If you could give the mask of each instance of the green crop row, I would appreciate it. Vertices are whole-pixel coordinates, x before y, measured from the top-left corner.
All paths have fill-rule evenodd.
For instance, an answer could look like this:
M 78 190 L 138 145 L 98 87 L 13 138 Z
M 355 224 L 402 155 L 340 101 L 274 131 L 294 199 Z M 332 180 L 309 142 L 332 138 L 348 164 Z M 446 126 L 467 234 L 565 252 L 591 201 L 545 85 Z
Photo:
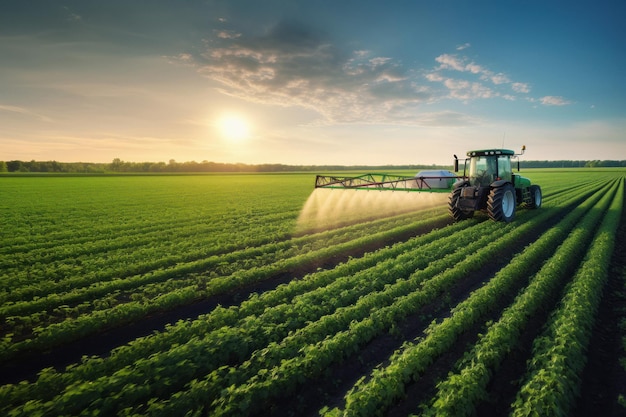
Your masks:
M 351 416 L 379 415 L 395 401 L 402 397 L 405 385 L 418 379 L 434 359 L 450 348 L 463 331 L 476 323 L 502 296 L 508 292 L 515 282 L 528 276 L 564 239 L 579 219 L 589 211 L 601 197 L 603 191 L 598 191 L 566 216 L 557 227 L 549 229 L 544 235 L 518 255 L 505 267 L 500 270 L 489 282 L 471 294 L 469 298 L 455 307 L 451 316 L 438 323 L 433 323 L 427 331 L 425 337 L 415 342 L 406 345 L 392 357 L 388 366 L 374 370 L 370 377 L 359 380 L 346 396 L 344 409 L 323 410 L 329 415 L 334 416 L 342 415 Z M 505 237 L 505 239 L 517 239 L 519 235 L 534 227 L 540 221 L 536 218 L 534 222 L 524 224 Z M 494 242 L 492 247 L 506 244 L 503 242 Z M 545 217 L 550 214 L 546 213 L 537 217 Z M 486 255 L 485 262 L 489 259 Z
M 203 222 L 181 227 L 171 220 L 167 229 L 160 229 L 145 233 L 145 229 L 139 229 L 136 235 L 125 234 L 120 237 L 70 244 L 62 240 L 52 240 L 55 249 L 31 250 L 20 253 L 11 253 L 10 257 L 0 258 L 4 279 L 0 278 L 4 292 L 0 294 L 0 301 L 4 303 L 14 300 L 26 300 L 58 292 L 84 287 L 94 282 L 113 279 L 120 279 L 147 272 L 236 252 L 259 251 L 263 246 L 272 249 L 272 245 L 280 244 L 299 247 L 314 240 L 328 239 L 328 244 L 335 244 L 336 236 L 347 233 L 335 230 L 302 239 L 291 238 L 291 225 L 288 220 L 295 216 L 282 213 L 278 215 L 265 216 L 262 224 L 251 222 L 249 218 L 241 218 L 231 226 L 223 224 L 207 227 Z M 407 216 L 399 216 L 395 219 L 370 222 L 368 229 L 380 230 L 406 220 Z M 354 234 L 360 229 L 363 234 L 366 227 L 362 224 L 349 228 L 350 234 Z M 237 236 L 237 242 L 227 243 L 233 236 Z M 271 251 L 284 250 L 279 247 Z M 168 240 L 162 240 L 165 233 Z
M 46 378 L 41 378 L 42 380 L 46 380 Z M 458 228 L 460 226 L 456 225 L 458 226 L 454 226 Z M 46 374 L 46 376 L 47 376 L 47 375 Z
M 568 413 L 574 403 L 580 384 L 582 371 L 586 362 L 586 349 L 589 343 L 595 316 L 599 306 L 603 288 L 608 276 L 608 268 L 613 250 L 615 235 L 620 221 L 624 199 L 624 180 L 622 179 L 611 205 L 580 268 L 566 289 L 561 305 L 552 315 L 543 334 L 533 343 L 533 356 L 529 363 L 528 373 L 513 405 L 512 416 L 527 416 L 534 410 L 540 410 L 544 416 L 560 416 Z
M 544 308 L 550 297 L 561 288 L 570 275 L 571 266 L 576 264 L 584 255 L 598 223 L 604 215 L 611 202 L 623 198 L 622 193 L 616 193 L 620 180 L 604 197 L 589 214 L 581 220 L 532 280 L 529 285 L 503 313 L 500 319 L 488 327 L 487 332 L 481 336 L 472 350 L 465 356 L 456 373 L 449 375 L 447 379 L 439 384 L 432 408 L 424 416 L 461 416 L 474 414 L 476 404 L 487 399 L 488 395 L 486 389 L 491 376 L 508 352 L 514 349 L 528 321 L 540 308 Z
M 596 294 L 602 286 L 597 263 L 607 265 L 609 232 L 615 232 L 619 222 L 603 223 L 597 236 L 592 236 L 601 217 L 618 210 L 615 201 L 623 198 L 624 178 L 607 171 L 592 171 L 572 182 L 571 175 L 538 172 L 533 182 L 541 184 L 545 198 L 541 210 L 518 210 L 514 223 L 493 223 L 480 213 L 467 222 L 451 223 L 444 207 L 370 219 L 367 206 L 353 219 L 330 219 L 335 228 L 323 232 L 295 230 L 296 216 L 309 191 L 290 193 L 287 183 L 297 184 L 311 176 L 241 176 L 213 182 L 215 178 L 73 179 L 66 183 L 68 192 L 57 200 L 19 180 L 7 192 L 20 199 L 10 208 L 5 199 L 0 206 L 7 214 L 0 222 L 0 271 L 0 320 L 0 361 L 20 360 L 24 353 L 41 351 L 160 312 L 223 294 L 245 293 L 249 285 L 288 274 L 293 279 L 229 306 L 218 306 L 206 314 L 167 325 L 164 329 L 116 348 L 104 357 L 86 357 L 62 370 L 42 369 L 35 380 L 0 386 L 0 415 L 142 415 L 262 415 L 311 386 L 321 393 L 316 406 L 326 415 L 381 415 L 404 395 L 406 387 L 432 370 L 431 363 L 452 348 L 463 334 L 475 342 L 437 388 L 437 397 L 419 399 L 433 415 L 469 415 L 489 392 L 489 382 L 529 320 L 551 302 L 579 265 L 576 282 L 588 273 L 595 278 L 583 286 Z M 419 316 L 421 322 L 434 314 L 444 316 L 432 322 L 416 340 L 406 342 L 371 372 L 366 370 L 341 401 L 339 397 L 329 398 L 319 381 L 327 381 L 330 368 L 360 360 L 372 342 L 390 332 L 399 347 L 407 318 Z M 574 367 L 564 395 L 555 394 L 554 404 L 571 404 L 579 369 Z M 569 308 L 589 326 L 594 314 L 583 309 L 583 291 Z M 567 354 L 584 362 L 585 335 L 577 334 L 576 345 Z M 527 413 L 538 410 L 534 391 L 517 399 Z M 557 337 L 555 324 L 541 336 L 543 347 Z M 480 287 L 467 296 L 468 281 Z M 50 179 L 50 192 L 62 181 Z M 120 195 L 107 202 L 119 185 Z M 337 210 L 352 204 L 347 197 Z M 229 195 L 229 188 L 237 190 L 237 198 Z M 570 343 L 566 332 L 557 335 Z M 106 188 L 96 193 L 94 183 Z M 532 383 L 533 371 L 524 378 Z
M 127 266 L 126 276 L 115 278 L 116 270 L 85 275 L 85 270 L 78 276 L 58 282 L 40 283 L 11 290 L 10 299 L 25 300 L 17 302 L 5 302 L 0 309 L 0 317 L 6 317 L 50 310 L 55 307 L 76 305 L 85 300 L 92 300 L 107 294 L 114 294 L 118 291 L 143 290 L 149 285 L 165 281 L 173 277 L 177 278 L 178 284 L 185 275 L 192 275 L 192 282 L 198 279 L 200 272 L 211 271 L 211 275 L 203 279 L 207 281 L 212 276 L 227 276 L 239 270 L 250 269 L 329 246 L 339 245 L 363 236 L 400 227 L 397 233 L 409 230 L 415 221 L 408 223 L 404 218 L 404 225 L 393 227 L 400 222 L 377 222 L 347 230 L 323 232 L 315 235 L 285 240 L 286 235 L 269 243 L 259 242 L 254 246 L 241 250 L 233 250 L 229 253 L 213 255 L 203 252 L 203 256 L 194 256 L 182 263 L 163 255 L 155 256 L 159 263 L 152 261 L 140 264 L 136 267 Z M 165 293 L 164 289 L 158 286 L 150 291 L 156 293 Z M 71 291 L 56 291 L 71 287 Z M 197 246 L 203 246 L 200 241 Z M 141 271 L 134 271 L 137 267 Z
M 171 270 L 155 272 L 148 277 L 140 276 L 138 280 L 152 279 L 155 275 L 165 282 L 161 295 L 147 301 L 133 301 L 113 305 L 109 308 L 88 312 L 77 317 L 43 327 L 34 327 L 34 337 L 16 342 L 9 338 L 5 338 L 0 359 L 6 360 L 20 351 L 49 347 L 70 341 L 108 327 L 131 321 L 155 311 L 160 311 L 183 305 L 208 296 L 227 292 L 247 284 L 265 279 L 279 273 L 297 269 L 303 265 L 311 264 L 321 259 L 326 259 L 344 252 L 366 246 L 381 239 L 403 234 L 417 226 L 418 222 L 375 233 L 370 233 L 336 245 L 327 246 L 323 239 L 315 250 L 308 250 L 291 257 L 278 259 L 274 262 L 235 271 L 231 274 L 202 280 L 202 288 L 197 284 L 197 276 L 187 281 L 179 279 L 186 273 L 193 273 L 201 268 L 197 266 L 184 266 Z M 103 283 L 97 287 L 98 291 L 115 294 L 116 286 L 134 283 L 130 280 L 124 280 L 119 282 Z M 87 293 L 73 301 L 91 300 L 91 294 Z M 50 296 L 52 306 L 58 305 L 58 297 Z M 434 220 L 426 220 L 422 222 L 431 222 Z M 209 263 L 212 259 L 202 262 Z M 115 287 L 109 290 L 109 285 Z
M 416 257 L 410 254 L 400 256 L 396 250 L 385 250 L 385 260 L 380 260 L 370 268 L 345 278 L 338 276 L 328 285 L 294 298 L 291 303 L 270 307 L 265 304 L 262 311 L 257 311 L 258 316 L 250 315 L 244 317 L 232 327 L 220 327 L 217 323 L 213 332 L 205 328 L 206 333 L 201 335 L 187 335 L 186 344 L 171 348 L 161 354 L 152 353 L 149 360 L 138 359 L 133 366 L 132 378 L 120 380 L 125 383 L 132 382 L 133 378 L 144 378 L 161 380 L 161 376 L 153 374 L 165 369 L 167 363 L 176 363 L 186 357 L 212 357 L 211 363 L 201 360 L 186 364 L 186 369 L 198 368 L 197 373 L 211 371 L 210 367 L 220 363 L 219 357 L 228 358 L 247 355 L 254 349 L 270 342 L 275 338 L 284 335 L 307 322 L 335 310 L 343 305 L 348 305 L 364 294 L 381 289 L 385 285 L 391 283 L 412 269 L 425 266 L 429 262 L 429 257 Z M 450 236 L 464 225 L 454 225 L 438 233 L 429 234 L 427 239 L 418 239 L 398 246 L 402 248 L 408 246 L 428 249 L 429 245 L 427 241 L 446 235 Z M 454 235 L 447 244 L 458 245 L 458 236 Z M 436 239 L 438 247 L 445 248 L 446 242 Z M 167 380 L 167 384 L 174 384 L 177 377 L 171 376 Z M 430 250 L 431 258 L 439 254 L 436 250 Z M 126 373 L 125 367 L 113 374 Z M 82 404 L 73 397 L 72 404 Z M 398 256 L 405 261 L 397 264 Z M 129 394 L 131 390 L 125 389 L 123 395 Z M 60 404 L 65 403 L 57 399 L 55 403 Z M 320 272 L 321 276 L 330 274 L 325 272 Z M 101 383 L 101 389 L 107 384 Z
M 170 274 L 166 271 L 181 269 L 183 275 L 188 269 L 204 271 L 208 269 L 217 272 L 237 260 L 246 263 L 268 263 L 261 257 L 270 255 L 286 257 L 296 253 L 314 249 L 310 244 L 330 245 L 347 240 L 344 235 L 350 240 L 360 234 L 371 233 L 393 227 L 390 221 L 377 221 L 364 226 L 350 228 L 349 233 L 333 231 L 302 238 L 287 239 L 289 232 L 288 223 L 274 233 L 271 225 L 263 225 L 265 231 L 253 230 L 256 241 L 243 240 L 237 245 L 218 245 L 219 235 L 212 234 L 192 242 L 199 249 L 190 251 L 178 244 L 153 242 L 151 248 L 134 247 L 138 242 L 127 239 L 118 250 L 125 255 L 96 253 L 90 258 L 84 258 L 75 253 L 65 251 L 67 245 L 57 244 L 54 254 L 62 257 L 65 261 L 51 264 L 47 262 L 38 263 L 29 256 L 28 265 L 16 264 L 16 273 L 7 268 L 5 274 L 11 274 L 11 280 L 0 280 L 8 285 L 0 296 L 4 307 L 1 316 L 21 314 L 21 306 L 29 305 L 31 311 L 41 311 L 54 305 L 64 305 L 79 304 L 80 300 L 106 293 L 100 284 L 104 282 L 136 280 L 143 282 L 158 281 L 161 273 Z M 39 268 L 47 280 L 41 281 L 34 277 L 34 268 Z M 222 232 L 228 235 L 237 234 L 236 230 L 224 228 Z M 123 288 L 134 288 L 128 283 L 118 283 Z M 231 270 L 240 269 L 240 265 L 232 265 Z M 46 296 L 56 301 L 45 301 Z M 81 290 L 91 294 L 80 295 Z M 111 286 L 111 291 L 115 291 L 115 286 Z M 211 267 L 217 263 L 219 268 Z M 20 306 L 11 306 L 18 302 Z M 398 221 L 407 219 L 403 217 Z
M 291 358 L 278 355 L 276 366 L 261 360 L 258 373 L 247 380 L 236 380 L 232 390 L 222 391 L 222 396 L 213 403 L 215 408 L 209 412 L 213 415 L 241 415 L 256 411 L 270 398 L 284 395 L 309 378 L 319 375 L 326 367 L 357 350 L 364 343 L 382 332 L 391 328 L 394 324 L 426 303 L 436 298 L 438 293 L 451 285 L 468 272 L 479 268 L 484 264 L 477 260 L 477 255 L 481 253 L 493 254 L 497 247 L 485 248 L 477 251 L 473 245 L 437 262 L 445 269 L 439 272 L 430 270 L 436 265 L 431 265 L 427 270 L 415 272 L 415 276 L 426 274 L 434 277 L 423 283 L 419 290 L 400 296 L 388 307 L 366 309 L 364 318 L 359 320 L 349 315 L 346 320 L 353 320 L 346 328 L 320 342 L 310 343 L 304 352 Z M 187 398 L 203 398 L 206 404 L 206 396 L 197 394 L 199 391 L 205 395 L 209 379 L 212 383 L 216 379 L 212 377 L 192 385 L 190 392 L 179 394 Z M 475 243 L 477 247 L 482 248 L 484 242 L 494 241 L 501 234 L 488 233 Z M 231 377 L 239 371 L 225 369 L 226 379 L 232 381 Z M 328 322 L 341 326 L 342 319 L 334 318 Z M 269 355 L 265 349 L 260 357 L 264 359 Z M 170 408 L 159 409 L 153 406 L 156 410 L 170 412 Z M 340 311 L 342 315 L 349 314 L 350 309 Z M 448 269 L 448 265 L 456 265 L 453 270 Z M 242 409 L 242 404 L 247 404 L 249 409 Z M 500 228 L 505 234 L 511 231 Z M 289 352 L 289 345 L 282 347 Z M 466 253 L 472 253 L 473 257 L 468 257 Z M 177 402 L 170 406 L 177 407 Z M 541 227 L 539 222 L 536 227 Z
M 314 291 L 317 286 L 325 293 L 332 294 L 354 288 L 353 294 L 365 293 L 373 283 L 366 281 L 362 288 L 356 288 L 354 279 L 348 279 L 360 270 L 375 268 L 383 270 L 392 266 L 390 262 L 382 263 L 387 259 L 394 259 L 410 248 L 428 244 L 443 237 L 452 235 L 457 231 L 467 226 L 458 224 L 409 241 L 367 256 L 361 259 L 355 259 L 330 271 L 321 271 L 302 280 L 294 281 L 276 290 L 251 299 L 241 305 L 226 310 L 219 308 L 209 315 L 201 317 L 190 325 L 183 323 L 179 326 L 171 326 L 167 332 L 151 337 L 147 341 L 142 340 L 115 352 L 107 363 L 131 357 L 132 361 L 156 354 L 155 346 L 164 346 L 166 342 L 169 350 L 174 343 L 187 343 L 191 339 L 201 337 L 205 341 L 207 332 L 218 331 L 222 326 L 234 325 L 239 321 L 251 321 L 247 317 L 255 320 L 257 315 L 263 315 L 267 309 L 297 298 L 299 294 L 309 300 L 305 303 L 314 308 L 316 304 L 311 302 L 313 297 L 319 298 Z M 90 373 L 95 371 L 91 364 L 84 364 L 77 369 L 73 369 L 72 373 L 86 377 L 81 368 L 90 369 Z M 415 265 L 423 264 L 423 258 L 413 258 L 409 260 Z M 294 308 L 292 320 L 299 319 L 302 312 Z M 166 336 L 173 336 L 174 341 L 165 342 Z M 377 235 L 365 237 L 366 241 L 377 238 Z M 122 364 L 129 365 L 129 360 L 121 360 Z M 51 393 L 50 389 L 46 387 L 42 392 Z M 107 373 L 114 370 L 110 367 L 106 367 Z M 364 244 L 356 240 L 355 245 Z M 70 383 L 66 378 L 65 383 Z
M 457 229 L 462 225 L 456 225 L 454 226 L 452 227 L 456 229 Z M 454 239 L 457 240 L 457 236 L 454 236 Z M 463 254 L 462 254 L 461 256 L 467 256 Z M 436 251 L 433 251 L 433 253 L 436 253 Z M 492 225 L 491 225 L 489 226 L 496 227 Z M 444 265 L 446 265 L 445 262 Z M 419 259 L 418 257 L 417 259 Z
M 449 238 L 455 242 L 447 248 L 444 240 L 438 240 L 436 245 L 420 247 L 397 258 L 386 261 L 395 265 L 401 264 L 405 272 L 397 277 L 397 282 L 385 286 L 383 290 L 369 293 L 352 305 L 347 305 L 294 332 L 282 340 L 254 353 L 251 358 L 240 365 L 221 368 L 189 386 L 164 403 L 152 403 L 149 410 L 165 415 L 180 407 L 180 403 L 195 407 L 208 407 L 212 399 L 214 409 L 209 412 L 213 415 L 247 413 L 263 405 L 263 399 L 283 395 L 308 378 L 321 373 L 331 363 L 344 357 L 403 317 L 436 298 L 453 280 L 452 274 L 447 274 L 447 281 L 435 278 L 445 271 L 450 263 L 459 262 L 474 250 L 466 244 L 473 241 L 484 242 L 505 232 L 492 226 L 489 231 L 482 229 L 464 229 L 459 235 Z M 408 262 L 410 258 L 428 260 L 428 252 L 449 251 L 450 255 L 427 264 L 405 279 L 403 277 L 415 268 Z M 359 279 L 363 282 L 376 279 L 381 272 L 369 271 Z M 226 389 L 234 384 L 238 387 L 228 390 L 228 395 L 224 394 Z M 426 252 L 423 257 L 415 256 L 417 252 Z M 244 411 L 240 406 L 249 403 L 248 409 Z M 192 402 L 198 398 L 203 398 L 200 402 Z
M 262 226 L 267 226 L 269 233 L 273 224 L 282 225 L 287 218 L 294 222 L 306 193 L 299 194 L 298 190 L 306 191 L 301 187 L 294 187 L 294 192 L 272 197 L 274 201 L 248 191 L 255 189 L 262 193 L 272 189 L 265 178 L 240 178 L 225 180 L 199 176 L 182 179 L 170 178 L 149 179 L 129 178 L 56 178 L 34 179 L 3 178 L 2 185 L 3 199 L 0 203 L 4 215 L 0 220 L 0 238 L 4 244 L 0 248 L 0 254 L 10 254 L 9 262 L 24 259 L 26 266 L 48 250 L 48 255 L 44 260 L 56 257 L 58 246 L 69 244 L 80 254 L 81 246 L 99 251 L 111 244 L 113 249 L 118 248 L 126 241 L 135 241 L 167 246 L 172 236 L 178 244 L 192 245 L 193 240 L 184 239 L 185 233 L 197 236 L 218 234 L 220 244 L 236 244 L 247 238 L 246 230 L 255 229 L 252 237 L 265 238 Z M 233 185 L 242 193 L 233 199 Z M 285 177 L 281 182 L 296 185 L 291 178 Z M 225 235 L 225 230 L 234 232 Z

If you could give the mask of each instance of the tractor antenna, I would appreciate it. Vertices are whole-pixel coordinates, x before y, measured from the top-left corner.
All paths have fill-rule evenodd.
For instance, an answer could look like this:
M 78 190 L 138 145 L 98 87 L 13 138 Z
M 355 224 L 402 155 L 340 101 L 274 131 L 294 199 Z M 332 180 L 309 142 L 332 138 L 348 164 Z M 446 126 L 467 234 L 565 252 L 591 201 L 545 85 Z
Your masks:
M 504 148 L 505 143 L 506 131 L 504 131 L 503 135 L 502 144 L 502 148 Z

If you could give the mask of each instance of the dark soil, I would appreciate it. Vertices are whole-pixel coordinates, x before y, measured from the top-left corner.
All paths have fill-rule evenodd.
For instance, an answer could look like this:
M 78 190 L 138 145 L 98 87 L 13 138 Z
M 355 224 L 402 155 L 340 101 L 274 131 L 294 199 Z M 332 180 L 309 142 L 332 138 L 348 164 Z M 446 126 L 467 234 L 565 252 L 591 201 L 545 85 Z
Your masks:
M 537 230 L 517 242 L 514 247 L 508 247 L 491 263 L 467 276 L 436 302 L 426 306 L 405 319 L 393 332 L 380 335 L 361 348 L 358 353 L 329 369 L 324 376 L 308 382 L 287 399 L 282 399 L 272 404 L 258 416 L 283 416 L 287 415 L 310 416 L 318 416 L 319 404 L 326 404 L 330 407 L 343 407 L 343 396 L 361 376 L 370 374 L 374 368 L 385 363 L 393 352 L 399 349 L 403 342 L 413 340 L 423 335 L 424 331 L 433 320 L 440 321 L 450 315 L 451 308 L 468 297 L 470 293 L 481 286 L 510 261 L 513 255 L 535 240 L 541 234 L 542 230 Z M 495 319 L 503 308 L 510 303 L 519 289 L 528 283 L 520 281 L 507 297 L 503 297 L 490 315 L 460 336 L 456 344 L 430 366 L 428 372 L 415 382 L 406 386 L 405 400 L 399 400 L 385 415 L 389 417 L 403 416 L 419 412 L 418 405 L 434 395 L 436 383 L 445 376 L 457 361 L 461 359 L 469 344 L 474 343 L 479 332 L 484 331 L 484 322 Z
M 421 309 L 398 325 L 394 331 L 381 335 L 368 343 L 356 354 L 327 370 L 326 374 L 299 387 L 295 394 L 270 405 L 262 414 L 275 416 L 300 415 L 318 415 L 319 405 L 342 406 L 344 393 L 363 375 L 369 375 L 374 368 L 385 362 L 394 351 L 400 348 L 403 342 L 419 337 L 432 320 L 441 320 L 450 314 L 450 309 L 489 279 L 510 260 L 512 256 L 537 238 L 541 231 L 537 230 L 504 252 L 491 264 L 472 274 L 452 288 L 438 301 Z M 193 319 L 214 309 L 217 305 L 228 306 L 240 303 L 253 293 L 261 293 L 321 268 L 332 268 L 341 262 L 413 237 L 448 224 L 447 220 L 423 230 L 417 230 L 327 259 L 321 259 L 297 270 L 285 271 L 262 282 L 186 306 L 146 317 L 140 321 L 102 332 L 45 352 L 34 352 L 17 358 L 10 363 L 0 365 L 0 384 L 15 383 L 26 379 L 32 381 L 43 367 L 53 367 L 60 370 L 70 364 L 78 362 L 85 355 L 106 357 L 112 349 L 138 338 L 164 329 L 165 325 L 183 319 Z M 626 296 L 624 292 L 626 276 L 626 209 L 623 214 L 612 262 L 610 278 L 599 313 L 598 321 L 589 350 L 589 361 L 584 373 L 580 399 L 572 416 L 579 417 L 592 415 L 613 416 L 626 416 L 626 410 L 616 403 L 617 394 L 626 392 L 626 372 L 619 362 L 626 354 L 621 348 L 622 335 L 617 325 L 626 312 Z M 508 407 L 514 398 L 519 377 L 523 375 L 533 339 L 540 331 L 550 309 L 548 305 L 544 313 L 537 316 L 523 335 L 516 350 L 512 351 L 490 383 L 491 400 L 478 406 L 478 415 L 488 417 L 508 414 Z M 456 345 L 433 363 L 427 374 L 406 387 L 406 399 L 398 402 L 386 415 L 392 417 L 419 412 L 417 405 L 426 401 L 433 395 L 437 382 L 446 376 L 484 327 L 482 319 L 479 324 L 461 336 Z M 495 318 L 517 293 L 515 288 L 484 321 Z M 519 289 L 527 283 L 519 282 Z
M 342 407 L 344 394 L 363 375 L 369 375 L 376 366 L 383 366 L 393 352 L 400 348 L 403 342 L 423 335 L 423 331 L 433 319 L 439 321 L 449 315 L 449 310 L 509 262 L 510 257 L 504 253 L 496 262 L 467 277 L 439 302 L 425 307 L 399 324 L 393 334 L 387 333 L 379 336 L 363 347 L 358 353 L 329 369 L 323 377 L 310 381 L 287 399 L 272 404 L 261 415 L 281 416 L 285 415 L 318 416 L 319 404 L 326 404 L 330 407 Z M 616 403 L 617 395 L 626 392 L 626 371 L 619 364 L 619 358 L 626 356 L 621 349 L 621 336 L 617 327 L 619 319 L 624 317 L 626 298 L 624 294 L 626 254 L 626 221 L 623 220 L 612 264 L 612 271 L 618 269 L 622 272 L 611 273 L 614 288 L 607 289 L 607 293 L 613 295 L 603 303 L 597 331 L 604 331 L 603 337 L 594 334 L 594 341 L 590 350 L 590 361 L 585 373 L 583 387 L 579 404 L 572 415 L 578 417 L 594 415 L 626 417 L 626 410 Z M 488 388 L 490 399 L 477 406 L 476 415 L 483 417 L 498 417 L 508 415 L 512 403 L 519 388 L 520 378 L 525 372 L 533 341 L 539 334 L 551 311 L 560 297 L 556 294 L 529 323 L 516 348 L 510 353 L 493 376 Z M 447 376 L 449 372 L 462 357 L 468 346 L 474 343 L 479 332 L 484 331 L 484 322 L 496 319 L 526 282 L 520 282 L 517 288 L 512 290 L 508 297 L 504 297 L 490 315 L 461 336 L 454 347 L 440 357 L 429 367 L 428 373 L 405 387 L 405 397 L 386 412 L 385 417 L 398 417 L 420 412 L 419 405 L 426 404 L 436 391 L 436 384 Z M 541 231 L 537 231 L 519 243 L 507 253 L 516 253 L 538 237 Z M 622 311 L 620 318 L 617 311 Z M 607 329 L 601 324 L 609 325 Z
M 138 321 L 103 331 L 43 352 L 29 352 L 15 358 L 7 363 L 0 364 L 0 384 L 16 383 L 25 380 L 33 381 L 40 370 L 49 367 L 62 371 L 68 365 L 79 362 L 83 356 L 96 356 L 105 357 L 109 355 L 112 349 L 128 343 L 137 338 L 146 336 L 156 331 L 164 330 L 166 325 L 182 320 L 195 319 L 200 315 L 209 313 L 219 305 L 226 307 L 240 303 L 254 293 L 261 293 L 274 289 L 279 285 L 304 276 L 319 269 L 330 269 L 352 257 L 359 257 L 368 252 L 374 251 L 431 231 L 449 224 L 451 220 L 446 219 L 439 222 L 396 236 L 381 240 L 375 243 L 342 253 L 341 255 L 317 260 L 296 270 L 285 271 L 269 278 L 229 293 L 217 295 L 192 304 L 149 315 Z
M 625 336 L 619 329 L 619 323 L 626 313 L 626 294 L 625 290 L 626 276 L 626 210 L 624 210 L 617 235 L 609 273 L 609 280 L 605 289 L 588 352 L 588 362 L 583 374 L 580 395 L 571 412 L 572 417 L 602 416 L 611 417 L 626 417 L 626 409 L 617 403 L 618 394 L 626 394 L 626 370 L 619 363 L 620 357 L 626 357 L 626 353 L 622 350 L 621 338 Z M 530 356 L 533 340 L 538 336 L 558 298 L 553 298 L 530 320 L 515 349 L 507 357 L 492 377 L 488 388 L 490 399 L 479 405 L 476 410 L 478 416 L 493 417 L 508 415 L 512 404 L 520 387 L 520 377 L 526 371 L 526 363 Z M 569 270 L 566 275 L 575 272 Z
M 622 338 L 626 337 L 619 327 L 620 321 L 626 318 L 626 207 L 625 205 L 615 242 L 615 247 L 609 271 L 609 277 L 598 312 L 598 317 L 593 332 L 588 352 L 588 361 L 584 372 L 580 395 L 578 402 L 574 408 L 573 417 L 583 417 L 593 415 L 613 417 L 626 417 L 626 408 L 616 402 L 619 394 L 626 395 L 626 371 L 620 363 L 620 358 L 626 358 L 626 353 L 622 347 Z

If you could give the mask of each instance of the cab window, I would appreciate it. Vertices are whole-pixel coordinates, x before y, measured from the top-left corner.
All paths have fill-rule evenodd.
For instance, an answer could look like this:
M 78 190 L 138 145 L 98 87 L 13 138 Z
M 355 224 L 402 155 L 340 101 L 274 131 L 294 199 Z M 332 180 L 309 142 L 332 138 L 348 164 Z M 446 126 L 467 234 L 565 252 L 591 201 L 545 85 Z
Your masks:
M 511 165 L 510 156 L 506 155 L 498 156 L 498 177 L 503 180 L 512 181 L 511 172 Z
M 487 186 L 493 182 L 496 174 L 495 160 L 493 157 L 481 156 L 477 156 L 471 158 L 470 165 L 470 183 L 473 185 L 478 185 Z

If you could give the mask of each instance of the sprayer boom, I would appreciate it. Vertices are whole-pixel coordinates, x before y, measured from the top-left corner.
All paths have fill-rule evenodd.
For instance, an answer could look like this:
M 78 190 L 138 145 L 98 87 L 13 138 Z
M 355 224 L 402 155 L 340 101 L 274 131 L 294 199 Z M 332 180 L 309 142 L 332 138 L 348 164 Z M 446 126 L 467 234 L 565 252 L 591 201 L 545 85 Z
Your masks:
M 371 173 L 353 177 L 322 175 L 317 175 L 316 178 L 315 188 L 348 189 L 380 190 L 397 191 L 418 191 L 441 192 L 449 192 L 453 184 L 459 177 L 447 171 L 437 171 L 433 173 L 429 172 L 424 172 L 414 176 L 405 176 L 385 174 L 375 174 Z

